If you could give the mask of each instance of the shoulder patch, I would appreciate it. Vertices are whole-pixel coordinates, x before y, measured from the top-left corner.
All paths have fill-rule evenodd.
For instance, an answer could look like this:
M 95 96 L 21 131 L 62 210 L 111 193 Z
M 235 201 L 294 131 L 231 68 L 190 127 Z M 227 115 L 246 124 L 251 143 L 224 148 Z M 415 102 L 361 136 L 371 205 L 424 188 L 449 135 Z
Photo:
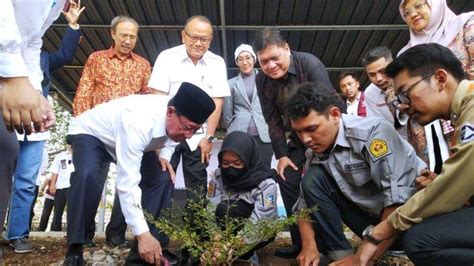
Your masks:
M 369 147 L 369 152 L 372 158 L 372 160 L 376 161 L 377 160 L 384 157 L 385 156 L 389 153 L 388 146 L 385 140 L 379 139 L 373 139 L 370 144 Z
M 474 83 L 471 83 L 466 92 L 466 94 L 473 94 L 474 92 Z
M 212 198 L 215 197 L 216 191 L 216 184 L 214 182 L 210 182 L 208 183 L 207 196 L 208 198 Z
M 263 202 L 263 206 L 267 208 L 271 207 L 275 207 L 276 205 L 276 196 L 272 193 L 262 193 Z
M 461 127 L 460 140 L 461 143 L 466 143 L 470 142 L 474 140 L 474 124 L 466 123 Z

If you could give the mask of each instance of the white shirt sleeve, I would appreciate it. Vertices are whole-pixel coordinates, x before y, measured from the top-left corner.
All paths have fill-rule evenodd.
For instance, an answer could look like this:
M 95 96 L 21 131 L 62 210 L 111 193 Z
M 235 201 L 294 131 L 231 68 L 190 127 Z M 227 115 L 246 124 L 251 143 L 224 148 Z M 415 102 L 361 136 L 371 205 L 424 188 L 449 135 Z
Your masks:
M 132 120 L 125 115 L 122 119 L 121 125 L 117 132 L 116 147 L 117 169 L 116 190 L 119 196 L 122 211 L 124 215 L 126 222 L 131 228 L 133 234 L 138 235 L 148 231 L 149 229 L 144 216 L 141 204 L 141 190 L 138 185 L 141 179 L 140 171 L 140 167 L 144 149 L 149 141 L 147 134 L 148 132 L 136 127 L 133 123 L 128 123 Z
M 55 157 L 50 167 L 49 171 L 53 174 L 58 174 L 60 170 L 60 161 L 61 153 L 56 156 Z
M 213 84 L 214 88 L 212 91 L 212 93 L 211 97 L 226 97 L 231 95 L 229 86 L 227 78 L 227 69 L 224 60 L 220 58 L 221 59 L 216 62 L 215 71 L 216 69 L 216 73 L 213 75 L 215 79 L 215 84 Z
M 174 152 L 175 148 L 179 143 L 175 142 L 170 139 L 169 138 L 162 149 L 160 149 L 159 156 L 159 158 L 164 159 L 166 159 L 169 163 Z
M 8 0 L 2 0 L 0 3 L 0 29 L 2 29 L 2 34 L 0 34 L 0 77 L 23 77 L 27 76 L 27 69 L 23 58 L 22 51 L 23 40 L 18 27 L 13 6 L 12 1 Z
M 148 87 L 167 93 L 169 93 L 170 89 L 169 72 L 169 67 L 167 67 L 167 54 L 162 52 L 158 56 L 155 62 L 152 73 L 149 80 Z

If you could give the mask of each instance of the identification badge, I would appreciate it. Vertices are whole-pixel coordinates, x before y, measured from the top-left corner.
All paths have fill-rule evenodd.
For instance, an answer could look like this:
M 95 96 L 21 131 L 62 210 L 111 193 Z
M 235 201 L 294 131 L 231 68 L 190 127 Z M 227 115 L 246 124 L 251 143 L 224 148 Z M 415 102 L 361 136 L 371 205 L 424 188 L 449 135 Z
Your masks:
M 472 141 L 473 139 L 474 141 L 474 125 L 472 124 L 466 123 L 461 127 L 460 140 L 461 143 L 467 143 Z

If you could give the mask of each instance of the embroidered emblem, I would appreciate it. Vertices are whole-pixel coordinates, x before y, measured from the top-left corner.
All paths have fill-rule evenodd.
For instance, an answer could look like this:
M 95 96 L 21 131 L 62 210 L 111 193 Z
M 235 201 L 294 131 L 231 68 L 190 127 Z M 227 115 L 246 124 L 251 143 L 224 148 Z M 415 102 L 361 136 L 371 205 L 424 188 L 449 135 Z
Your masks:
M 474 140 L 474 125 L 472 124 L 467 124 L 467 123 L 462 126 L 461 131 L 460 137 L 461 143 L 465 143 L 470 142 Z
M 208 198 L 211 198 L 215 197 L 216 189 L 216 184 L 212 182 L 209 182 L 208 187 L 207 194 Z
M 368 168 L 368 166 L 366 162 L 357 162 L 359 163 L 349 164 L 344 165 L 344 170 L 347 171 L 352 171 L 362 169 Z
M 374 158 L 375 159 L 381 158 L 382 157 L 388 153 L 388 147 L 386 141 L 379 139 L 374 139 L 371 143 L 369 149 L 369 151 Z
M 274 194 L 267 194 L 265 197 L 264 202 L 264 206 L 267 207 L 275 207 L 276 205 L 276 198 Z
M 472 93 L 474 93 L 474 84 L 470 84 L 470 85 L 467 90 L 466 93 L 468 95 Z

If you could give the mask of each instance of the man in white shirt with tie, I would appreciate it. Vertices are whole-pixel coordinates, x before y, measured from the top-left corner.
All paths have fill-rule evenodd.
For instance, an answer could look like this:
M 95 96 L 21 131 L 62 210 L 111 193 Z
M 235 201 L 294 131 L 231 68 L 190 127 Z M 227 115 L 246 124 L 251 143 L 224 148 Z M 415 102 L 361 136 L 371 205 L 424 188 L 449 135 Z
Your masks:
M 164 97 L 157 95 L 133 95 L 117 99 L 100 105 L 78 116 L 71 124 L 68 137 L 73 149 L 73 161 L 75 170 L 71 176 L 71 185 L 69 189 L 67 202 L 68 208 L 67 215 L 68 249 L 64 265 L 79 265 L 83 264 L 82 252 L 85 235 L 84 225 L 93 221 L 99 202 L 105 179 L 100 170 L 104 163 L 115 162 L 117 166 L 116 187 L 125 219 L 138 241 L 138 245 L 132 248 L 130 256 L 139 253 L 139 257 L 149 263 L 158 262 L 162 253 L 160 243 L 157 239 L 157 230 L 150 227 L 145 220 L 142 209 L 158 217 L 162 208 L 169 202 L 175 176 L 173 169 L 169 163 L 174 147 L 177 143 L 191 137 L 202 125 L 215 110 L 215 105 L 212 99 L 200 88 L 190 83 L 182 83 L 174 97 Z M 154 194 L 153 202 L 146 200 L 150 194 Z M 156 195 L 162 195 L 158 205 L 156 202 Z M 144 171 L 143 168 L 154 168 L 154 171 Z M 159 156 L 154 152 L 160 148 Z

